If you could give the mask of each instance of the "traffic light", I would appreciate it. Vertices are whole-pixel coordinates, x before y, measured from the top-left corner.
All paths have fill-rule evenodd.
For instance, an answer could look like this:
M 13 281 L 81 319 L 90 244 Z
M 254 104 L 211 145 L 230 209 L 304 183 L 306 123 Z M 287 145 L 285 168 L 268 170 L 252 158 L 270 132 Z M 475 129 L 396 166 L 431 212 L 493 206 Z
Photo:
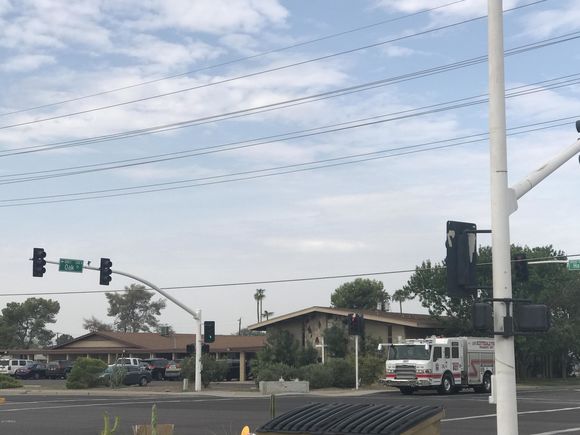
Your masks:
M 349 335 L 359 335 L 359 336 L 363 335 L 364 327 L 364 320 L 363 316 L 355 313 L 348 314 L 348 327 Z
M 207 343 L 211 343 L 215 342 L 215 322 L 213 321 L 204 321 L 204 342 Z
M 43 248 L 33 248 L 33 277 L 42 277 L 46 270 L 44 266 L 46 265 L 46 259 L 45 261 L 46 254 Z
M 191 355 L 195 353 L 195 343 L 190 344 L 186 345 L 186 353 L 189 355 Z
M 210 346 L 211 345 L 203 343 L 205 344 L 202 344 L 202 355 L 205 354 L 209 354 L 210 350 Z
M 473 329 L 480 331 L 487 331 L 493 328 L 493 319 L 492 304 L 484 302 L 482 303 L 474 303 L 472 311 L 472 323 Z
M 446 255 L 447 285 L 447 295 L 453 297 L 468 297 L 475 294 L 477 286 L 477 276 L 476 274 L 477 262 L 476 224 L 470 223 L 451 221 L 447 221 Z
M 515 277 L 517 281 L 524 282 L 528 281 L 529 278 L 528 265 L 526 254 L 522 253 L 518 253 L 513 256 L 515 273 Z
M 537 332 L 546 332 L 550 327 L 550 312 L 547 305 L 537 304 L 518 304 L 515 308 L 515 320 L 516 332 L 532 333 Z
M 100 265 L 100 279 L 99 281 L 100 285 L 109 285 L 112 279 L 111 276 L 112 272 L 111 267 L 112 267 L 112 263 L 109 258 L 101 258 Z

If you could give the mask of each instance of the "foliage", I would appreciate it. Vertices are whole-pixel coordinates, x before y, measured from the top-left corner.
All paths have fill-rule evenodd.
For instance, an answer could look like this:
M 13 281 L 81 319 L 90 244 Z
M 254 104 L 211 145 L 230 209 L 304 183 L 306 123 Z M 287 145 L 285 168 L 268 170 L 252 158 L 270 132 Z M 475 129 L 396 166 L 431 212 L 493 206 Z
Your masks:
M 183 379 L 187 379 L 191 382 L 194 382 L 195 378 L 195 357 L 188 357 L 183 359 L 180 365 L 181 365 L 181 375 Z
M 113 331 L 113 325 L 103 322 L 93 316 L 89 319 L 83 319 L 83 329 L 87 330 L 91 332 L 106 331 Z
M 333 381 L 333 386 L 337 388 L 351 388 L 355 386 L 355 367 L 353 363 L 349 361 L 342 359 L 330 359 L 326 364 L 331 372 L 332 377 Z
M 333 386 L 333 376 L 331 368 L 325 364 L 312 364 L 301 367 L 299 370 L 298 373 L 300 379 L 309 381 L 309 388 L 313 389 L 328 388 Z
M 252 366 L 252 371 L 256 385 L 261 381 L 277 381 L 281 379 L 287 380 L 299 378 L 299 371 L 294 367 L 283 363 L 267 362 L 257 360 Z
M 116 432 L 117 428 L 118 429 L 120 419 L 117 415 L 114 419 L 114 422 L 112 427 L 111 428 L 110 419 L 108 413 L 105 412 L 104 416 L 103 417 L 104 423 L 104 427 L 102 431 L 101 431 L 99 435 L 110 435 Z
M 201 362 L 202 362 L 201 381 L 204 387 L 206 387 L 212 382 L 217 382 L 222 381 L 226 378 L 228 370 L 228 364 L 226 360 L 217 360 L 213 357 L 209 355 L 202 355 Z
M 265 346 L 258 354 L 258 359 L 270 362 L 277 362 L 291 366 L 295 366 L 298 352 L 299 354 L 299 345 L 290 332 L 286 330 L 280 330 L 276 329 L 269 333 Z
M 99 377 L 106 368 L 108 366 L 102 360 L 90 358 L 78 358 L 75 363 L 67 379 L 66 386 L 67 389 L 82 389 L 96 387 L 99 383 Z
M 56 322 L 56 316 L 60 309 L 59 303 L 50 299 L 38 298 L 28 298 L 23 303 L 13 302 L 7 303 L 0 317 L 0 347 L 7 348 L 28 348 L 37 346 L 42 347 L 51 345 L 55 333 L 45 328 L 47 324 Z
M 22 387 L 22 383 L 14 378 L 8 375 L 2 374 L 0 374 L 0 389 L 7 389 L 18 388 Z
M 110 377 L 108 377 L 107 384 L 113 388 L 118 388 L 123 385 L 123 381 L 127 373 L 127 368 L 123 365 L 114 365 L 111 369 Z
M 324 342 L 327 347 L 326 352 L 330 357 L 343 358 L 347 355 L 348 341 L 348 337 L 346 333 L 345 329 L 337 325 L 333 325 L 325 330 L 323 333 L 324 338 Z
M 527 282 L 521 282 L 516 279 L 514 266 L 512 268 L 513 298 L 531 299 L 533 303 L 548 304 L 552 318 L 552 327 L 546 334 L 523 337 L 516 337 L 516 351 L 517 373 L 520 378 L 535 376 L 564 376 L 569 359 L 580 352 L 580 274 L 567 271 L 561 263 L 529 264 L 529 278 Z M 430 314 L 443 320 L 444 327 L 442 333 L 446 335 L 482 335 L 471 328 L 471 309 L 475 298 L 471 297 L 461 299 L 448 297 L 446 293 L 446 271 L 443 264 L 432 263 L 427 259 L 415 272 L 401 290 L 408 299 L 418 297 L 422 305 L 428 309 Z M 554 250 L 552 246 L 536 247 L 532 248 L 513 245 L 511 248 L 512 258 L 515 253 L 525 253 L 528 260 L 562 258 L 566 256 L 563 252 Z M 478 286 L 492 286 L 491 258 L 491 247 L 479 247 Z M 487 298 L 492 296 L 488 290 L 480 290 L 480 298 Z
M 56 342 L 55 340 L 56 345 L 60 345 L 65 344 L 75 339 L 74 338 L 74 337 L 68 334 L 62 334 L 57 337 Z
M 407 299 L 404 292 L 401 290 L 396 290 L 391 296 L 391 301 L 399 303 L 399 312 L 403 314 L 402 303 Z
M 254 295 L 254 299 L 256 300 L 257 318 L 257 322 L 261 322 L 263 313 L 262 308 L 262 302 L 265 297 L 265 289 L 256 289 L 256 293 Z
M 331 296 L 331 303 L 333 307 L 339 308 L 362 309 L 370 309 L 374 310 L 380 306 L 382 311 L 388 311 L 389 307 L 389 295 L 384 289 L 382 282 L 375 280 L 358 278 L 351 282 L 343 284 L 336 289 Z
M 374 354 L 369 353 L 360 357 L 359 358 L 359 376 L 361 385 L 370 385 L 376 383 L 381 376 L 384 372 L 385 366 L 385 360 Z
M 296 358 L 295 365 L 299 367 L 315 363 L 318 361 L 318 351 L 308 342 L 307 346 L 302 349 L 300 349 L 298 353 Z
M 158 324 L 158 320 L 156 317 L 166 305 L 165 300 L 151 301 L 155 293 L 145 290 L 144 285 L 139 285 L 131 284 L 131 286 L 125 288 L 126 292 L 122 293 L 105 293 L 109 303 L 107 315 L 115 318 L 114 324 L 117 330 L 125 332 L 149 332 L 151 328 L 155 328 Z

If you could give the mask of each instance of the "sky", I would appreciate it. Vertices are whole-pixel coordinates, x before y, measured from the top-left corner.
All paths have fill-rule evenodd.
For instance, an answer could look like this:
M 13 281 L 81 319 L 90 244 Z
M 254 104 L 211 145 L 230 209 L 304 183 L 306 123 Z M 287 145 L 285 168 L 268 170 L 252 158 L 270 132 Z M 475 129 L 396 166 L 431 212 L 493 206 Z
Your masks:
M 329 306 L 333 290 L 358 276 L 381 280 L 390 295 L 405 284 L 411 273 L 368 274 L 412 270 L 426 259 L 441 263 L 445 256 L 445 225 L 448 220 L 475 222 L 480 229 L 490 229 L 490 177 L 487 92 L 487 2 L 483 0 L 359 0 L 280 1 L 276 0 L 85 0 L 0 0 L 0 219 L 2 230 L 0 307 L 35 296 L 57 300 L 61 307 L 52 331 L 81 336 L 83 319 L 94 317 L 109 323 L 105 291 L 120 290 L 136 281 L 116 274 L 108 287 L 100 286 L 98 272 L 68 273 L 49 263 L 44 278 L 33 277 L 30 259 L 34 247 L 45 248 L 48 260 L 81 259 L 97 266 L 101 257 L 111 258 L 114 270 L 126 272 L 156 284 L 207 320 L 215 320 L 217 334 L 231 334 L 257 321 L 255 290 L 265 288 L 264 310 L 280 315 L 315 305 Z M 577 139 L 574 121 L 580 118 L 579 53 L 580 11 L 575 0 L 504 1 L 509 181 L 512 186 Z M 510 220 L 512 244 L 532 246 L 550 245 L 571 255 L 580 254 L 578 158 L 573 158 L 522 198 Z M 192 316 L 169 301 L 159 320 L 183 334 L 195 331 Z M 403 312 L 425 313 L 417 300 L 403 302 Z M 341 278 L 272 282 L 339 275 L 353 275 Z M 480 245 L 491 245 L 491 238 L 484 233 L 477 238 Z

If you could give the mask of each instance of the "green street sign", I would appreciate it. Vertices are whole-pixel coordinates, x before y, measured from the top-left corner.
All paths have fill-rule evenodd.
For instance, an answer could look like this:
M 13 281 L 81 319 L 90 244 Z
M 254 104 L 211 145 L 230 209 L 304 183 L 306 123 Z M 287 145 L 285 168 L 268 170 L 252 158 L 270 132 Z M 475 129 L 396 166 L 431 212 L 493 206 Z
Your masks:
M 61 258 L 59 261 L 59 271 L 79 273 L 82 273 L 83 269 L 83 266 L 84 260 L 68 259 Z
M 578 259 L 574 260 L 569 260 L 568 263 L 568 270 L 575 270 L 580 271 L 580 260 Z

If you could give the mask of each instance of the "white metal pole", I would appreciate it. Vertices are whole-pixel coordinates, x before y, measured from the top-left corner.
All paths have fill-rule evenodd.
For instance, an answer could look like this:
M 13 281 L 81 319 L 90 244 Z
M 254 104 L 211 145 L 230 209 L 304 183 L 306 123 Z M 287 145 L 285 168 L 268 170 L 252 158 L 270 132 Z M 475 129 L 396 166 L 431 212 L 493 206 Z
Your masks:
M 358 359 L 359 341 L 359 336 L 355 334 L 355 389 L 358 390 L 359 388 L 359 368 L 358 363 L 359 363 Z
M 488 41 L 489 63 L 489 114 L 490 148 L 492 247 L 493 283 L 493 298 L 512 298 L 510 254 L 509 203 L 506 134 L 504 63 L 503 30 L 503 19 L 502 0 L 488 0 Z M 497 401 L 497 435 L 518 435 L 515 371 L 514 337 L 495 336 L 495 369 Z M 507 313 L 505 304 L 494 302 L 494 331 L 504 331 L 503 319 Z
M 322 346 L 322 364 L 325 364 L 325 344 L 324 335 L 321 340 Z
M 196 310 L 197 318 L 197 326 L 195 347 L 196 351 L 195 360 L 195 391 L 200 393 L 202 384 L 201 381 L 201 375 L 202 365 L 201 361 L 202 347 L 202 325 L 201 327 L 202 317 L 201 310 Z

